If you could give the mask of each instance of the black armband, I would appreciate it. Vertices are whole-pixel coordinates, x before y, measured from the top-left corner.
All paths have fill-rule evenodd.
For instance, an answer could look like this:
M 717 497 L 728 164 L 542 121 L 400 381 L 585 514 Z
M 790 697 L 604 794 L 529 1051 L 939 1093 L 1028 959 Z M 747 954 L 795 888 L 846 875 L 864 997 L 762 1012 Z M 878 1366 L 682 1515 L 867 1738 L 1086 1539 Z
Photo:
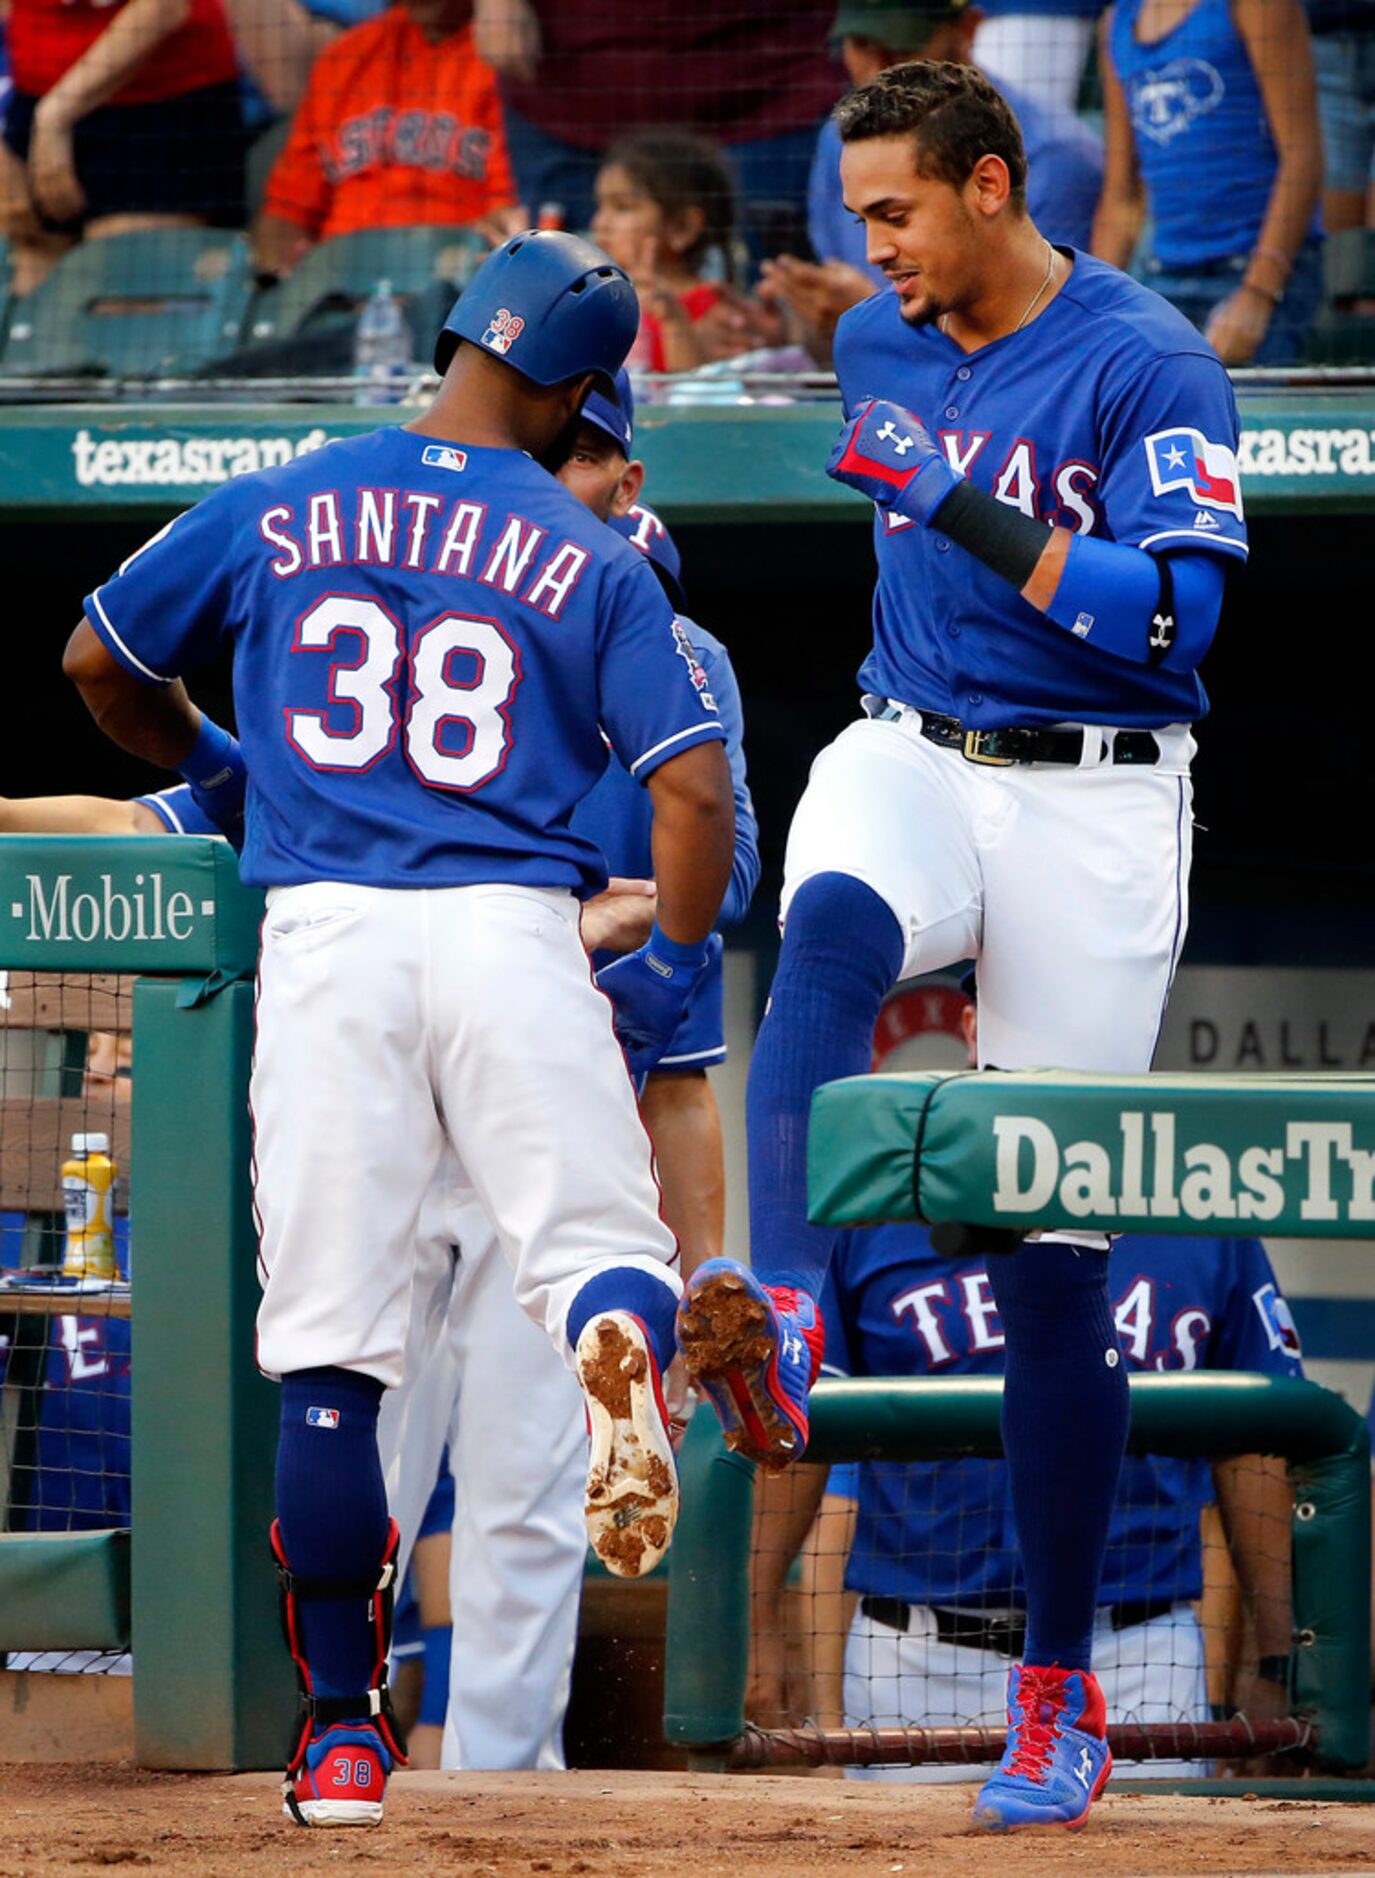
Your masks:
M 1168 556 L 1155 557 L 1159 580 L 1159 592 L 1157 608 L 1152 618 L 1148 639 L 1148 666 L 1159 666 L 1175 643 L 1178 629 L 1175 601 L 1173 573 Z
M 1289 1688 L 1291 1679 L 1291 1656 L 1287 1655 L 1263 1655 L 1258 1659 L 1256 1675 L 1258 1679 Z
M 974 486 L 968 479 L 960 481 L 939 507 L 928 526 L 958 544 L 1020 592 L 1030 579 L 1050 538 L 1050 528 Z

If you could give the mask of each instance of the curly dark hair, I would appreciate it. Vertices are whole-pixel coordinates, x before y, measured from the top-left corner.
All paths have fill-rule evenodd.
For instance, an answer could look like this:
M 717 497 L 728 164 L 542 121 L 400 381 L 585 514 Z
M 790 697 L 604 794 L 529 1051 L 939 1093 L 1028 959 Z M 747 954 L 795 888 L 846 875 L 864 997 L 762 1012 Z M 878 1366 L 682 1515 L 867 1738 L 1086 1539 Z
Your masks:
M 671 130 L 639 132 L 622 138 L 606 151 L 602 166 L 619 165 L 668 217 L 693 207 L 701 209 L 704 225 L 683 258 L 695 267 L 712 247 L 720 249 L 729 272 L 736 217 L 733 178 L 724 158 L 715 144 L 688 131 Z
M 891 66 L 844 97 L 832 113 L 844 143 L 911 134 L 916 173 L 961 188 L 984 155 L 996 155 L 1006 163 L 1011 183 L 1011 199 L 1018 212 L 1025 213 L 1027 165 L 1020 128 L 1010 106 L 987 78 L 973 66 L 949 62 L 914 61 Z

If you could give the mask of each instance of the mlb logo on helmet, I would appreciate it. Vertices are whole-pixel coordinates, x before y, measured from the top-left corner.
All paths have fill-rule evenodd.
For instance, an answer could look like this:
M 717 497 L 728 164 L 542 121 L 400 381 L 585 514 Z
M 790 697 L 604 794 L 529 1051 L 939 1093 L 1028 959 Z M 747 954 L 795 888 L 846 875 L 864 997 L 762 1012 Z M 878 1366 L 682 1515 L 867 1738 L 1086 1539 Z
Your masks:
M 337 1409 L 320 1407 L 309 1407 L 306 1416 L 308 1426 L 330 1429 L 336 1429 L 339 1425 L 340 1413 Z
M 1235 454 L 1230 447 L 1209 441 L 1196 428 L 1180 427 L 1147 435 L 1145 444 L 1154 492 L 1159 496 L 1176 489 L 1187 489 L 1195 502 L 1242 516 L 1242 506 L 1238 467 Z
M 482 336 L 482 344 L 503 357 L 511 350 L 512 345 L 524 329 L 525 321 L 523 317 L 512 313 L 506 308 L 499 308 Z

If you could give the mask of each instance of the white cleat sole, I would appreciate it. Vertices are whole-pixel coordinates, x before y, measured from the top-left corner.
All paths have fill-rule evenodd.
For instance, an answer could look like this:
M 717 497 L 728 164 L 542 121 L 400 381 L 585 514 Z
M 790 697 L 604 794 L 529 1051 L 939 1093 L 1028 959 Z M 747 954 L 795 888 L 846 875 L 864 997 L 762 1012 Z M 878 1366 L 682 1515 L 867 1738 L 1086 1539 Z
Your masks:
M 577 1373 L 587 1401 L 591 1442 L 585 1508 L 589 1544 L 608 1571 L 622 1577 L 639 1577 L 655 1568 L 668 1549 L 678 1510 L 677 1466 L 654 1386 L 654 1363 L 641 1325 L 626 1312 L 610 1311 L 595 1315 L 582 1330 L 576 1350 Z
M 374 1801 L 297 1800 L 298 1817 L 289 1805 L 284 1804 L 283 1811 L 286 1817 L 313 1828 L 379 1827 L 383 1818 L 383 1803 Z

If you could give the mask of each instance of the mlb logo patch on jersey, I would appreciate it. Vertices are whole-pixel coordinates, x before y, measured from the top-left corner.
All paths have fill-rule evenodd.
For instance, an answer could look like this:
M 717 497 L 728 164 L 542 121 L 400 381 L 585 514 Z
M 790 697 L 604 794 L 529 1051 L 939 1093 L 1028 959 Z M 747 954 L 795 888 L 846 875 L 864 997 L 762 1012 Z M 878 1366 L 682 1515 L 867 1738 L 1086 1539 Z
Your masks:
M 715 712 L 717 708 L 715 699 L 709 688 L 710 682 L 687 633 L 680 620 L 675 616 L 673 630 L 677 650 L 687 665 L 691 680 L 705 709 Z
M 490 324 L 482 335 L 482 344 L 501 356 L 505 356 L 523 331 L 525 322 L 523 317 L 512 313 L 507 309 L 501 307 L 494 315 Z
M 306 1419 L 309 1426 L 336 1430 L 339 1425 L 340 1413 L 337 1409 L 320 1407 L 308 1407 Z
M 1177 489 L 1187 489 L 1196 504 L 1227 511 L 1240 518 L 1243 513 L 1237 456 L 1229 446 L 1211 442 L 1197 429 L 1180 427 L 1147 435 L 1145 444 L 1154 494 L 1163 495 Z
M 1274 1283 L 1267 1283 L 1253 1294 L 1253 1301 L 1261 1319 L 1271 1349 L 1284 1351 L 1291 1356 L 1298 1357 L 1302 1354 L 1300 1341 L 1290 1308 Z
M 468 460 L 465 452 L 453 446 L 440 444 L 431 444 L 426 446 L 422 454 L 422 463 L 426 466 L 444 468 L 458 473 L 466 469 Z

